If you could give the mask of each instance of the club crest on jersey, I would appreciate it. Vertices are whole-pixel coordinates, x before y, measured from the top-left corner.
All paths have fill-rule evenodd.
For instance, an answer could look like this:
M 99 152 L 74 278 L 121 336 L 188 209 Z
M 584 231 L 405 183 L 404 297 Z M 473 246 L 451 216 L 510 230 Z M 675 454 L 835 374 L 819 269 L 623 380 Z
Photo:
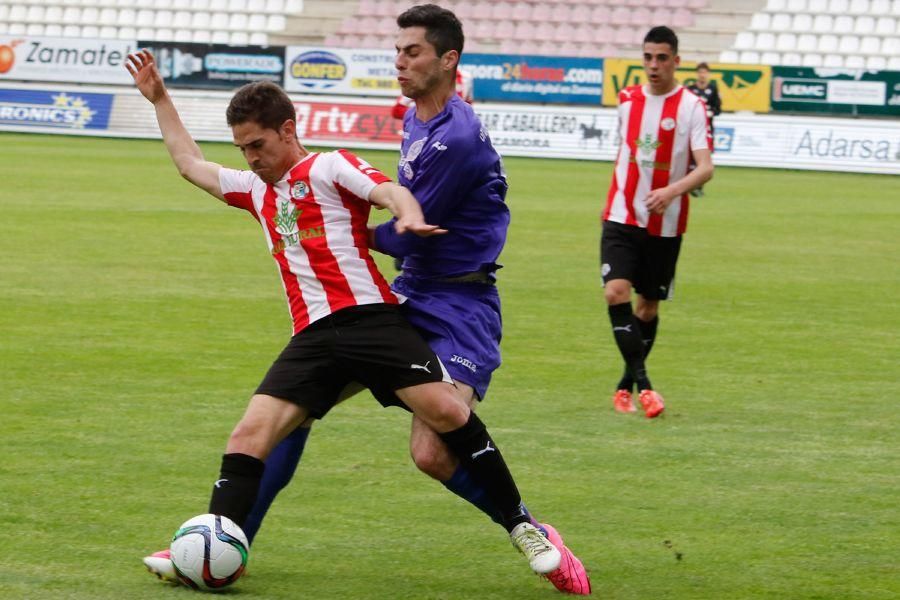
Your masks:
M 309 193 L 309 187 L 303 180 L 294 182 L 291 188 L 291 196 L 293 199 L 300 200 L 304 199 Z
M 405 155 L 401 154 L 398 167 L 403 171 L 404 176 L 408 179 L 412 179 L 414 175 L 414 172 L 408 163 L 410 163 L 416 160 L 421 153 L 428 138 L 423 138 L 411 143 Z
M 661 120 L 660 125 L 663 130 L 667 131 L 671 131 L 675 128 L 676 124 L 674 119 L 670 117 Z

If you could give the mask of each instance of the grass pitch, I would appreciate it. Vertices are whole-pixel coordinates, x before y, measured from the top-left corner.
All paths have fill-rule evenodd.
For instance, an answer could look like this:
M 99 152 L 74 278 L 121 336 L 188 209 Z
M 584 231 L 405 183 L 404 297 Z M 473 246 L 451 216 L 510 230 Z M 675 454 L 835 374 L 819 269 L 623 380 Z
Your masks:
M 649 361 L 650 375 L 667 400 L 666 416 L 653 421 L 614 413 L 609 399 L 622 367 L 609 330 L 598 274 L 599 211 L 609 182 L 610 164 L 508 159 L 512 223 L 500 283 L 505 313 L 504 361 L 481 413 L 501 445 L 532 511 L 555 524 L 592 573 L 595 597 L 612 599 L 825 598 L 897 598 L 900 592 L 897 562 L 900 533 L 898 441 L 900 189 L 899 177 L 719 168 L 703 199 L 695 201 L 678 271 L 675 301 L 663 304 L 658 340 Z M 277 274 L 253 219 L 206 196 L 178 177 L 160 142 L 0 134 L 0 483 L 0 598 L 189 598 L 194 592 L 161 584 L 145 573 L 139 558 L 163 547 L 181 521 L 204 511 L 226 437 L 255 386 L 291 332 Z M 552 586 L 531 575 L 497 526 L 415 470 L 407 456 L 408 415 L 360 397 L 337 408 L 314 431 L 294 482 L 278 499 L 252 550 L 249 575 L 225 594 L 241 598 L 489 599 L 557 598 Z M 240 167 L 242 158 L 230 145 L 203 145 L 209 159 Z M 395 170 L 395 153 L 363 151 L 359 154 L 390 174 Z

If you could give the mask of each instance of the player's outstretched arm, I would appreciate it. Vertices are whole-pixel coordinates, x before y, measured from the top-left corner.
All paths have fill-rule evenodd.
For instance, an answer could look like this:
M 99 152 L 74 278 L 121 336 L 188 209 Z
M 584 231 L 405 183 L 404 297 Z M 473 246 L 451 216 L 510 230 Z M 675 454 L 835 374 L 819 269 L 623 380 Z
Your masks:
M 154 105 L 159 126 L 168 151 L 180 174 L 186 179 L 224 202 L 219 180 L 220 165 L 206 161 L 200 149 L 183 124 L 174 105 L 157 68 L 152 54 L 145 49 L 128 55 L 125 66 L 134 79 L 135 85 L 145 98 Z
M 369 201 L 377 206 L 388 209 L 396 218 L 394 227 L 399 235 L 408 231 L 422 237 L 444 234 L 448 231 L 437 226 L 425 223 L 424 217 L 420 204 L 407 189 L 393 182 L 383 182 L 376 186 L 369 195 Z

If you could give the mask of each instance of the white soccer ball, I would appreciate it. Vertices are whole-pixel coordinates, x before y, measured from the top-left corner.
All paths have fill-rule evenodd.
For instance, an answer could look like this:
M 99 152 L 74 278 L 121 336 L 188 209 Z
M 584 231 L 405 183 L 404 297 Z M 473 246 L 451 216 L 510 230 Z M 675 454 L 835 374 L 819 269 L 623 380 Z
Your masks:
M 226 517 L 210 514 L 203 514 L 186 521 L 174 534 L 170 547 L 171 557 L 177 576 L 181 582 L 190 587 L 203 590 L 216 590 L 231 585 L 243 574 L 248 558 L 249 543 L 243 531 L 232 521 Z

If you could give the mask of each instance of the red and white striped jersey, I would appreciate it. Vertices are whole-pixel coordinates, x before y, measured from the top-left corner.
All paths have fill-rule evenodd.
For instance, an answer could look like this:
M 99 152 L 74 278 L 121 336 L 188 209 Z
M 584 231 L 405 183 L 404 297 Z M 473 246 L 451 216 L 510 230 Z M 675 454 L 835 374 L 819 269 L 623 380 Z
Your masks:
M 341 150 L 332 152 L 309 154 L 275 184 L 267 184 L 251 171 L 222 168 L 219 177 L 221 189 L 228 204 L 248 211 L 260 222 L 269 248 L 278 266 L 296 334 L 315 321 L 341 309 L 352 306 L 379 303 L 397 304 L 398 300 L 377 268 L 368 248 L 367 225 L 371 204 L 366 200 L 375 186 L 390 179 L 351 153 Z
M 661 188 L 687 175 L 693 149 L 712 149 L 712 142 L 704 105 L 700 99 L 680 85 L 666 95 L 650 95 L 648 86 L 636 85 L 623 89 L 619 94 L 619 151 L 602 219 L 646 228 L 651 235 L 666 237 L 681 235 L 686 229 L 689 207 L 688 193 L 674 199 L 663 215 L 650 214 L 645 205 L 646 198 L 651 190 Z

